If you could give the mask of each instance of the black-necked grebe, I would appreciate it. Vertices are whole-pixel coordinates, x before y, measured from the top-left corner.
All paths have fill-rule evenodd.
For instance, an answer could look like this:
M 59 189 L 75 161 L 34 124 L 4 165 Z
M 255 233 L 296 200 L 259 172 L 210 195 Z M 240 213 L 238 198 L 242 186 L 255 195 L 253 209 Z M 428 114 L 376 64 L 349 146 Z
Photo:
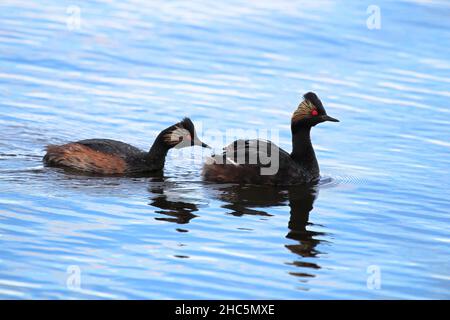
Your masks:
M 320 176 L 319 167 L 310 138 L 310 131 L 312 127 L 322 122 L 329 121 L 338 122 L 340 121 L 327 115 L 322 103 L 315 93 L 309 92 L 304 95 L 304 99 L 293 114 L 291 121 L 291 126 L 293 150 L 291 154 L 281 149 L 271 142 L 262 140 L 239 140 L 235 141 L 223 149 L 223 153 L 219 155 L 214 155 L 206 161 L 203 170 L 203 176 L 206 181 L 237 183 L 254 184 L 288 185 L 301 184 L 317 181 Z
M 46 147 L 47 152 L 43 159 L 44 165 L 49 166 L 62 167 L 90 173 L 107 175 L 116 174 L 130 174 L 159 171 L 163 169 L 167 153 L 172 147 L 180 148 L 197 145 L 204 147 L 208 147 L 205 143 L 201 142 L 198 138 L 195 131 L 194 125 L 189 118 L 184 118 L 182 121 L 165 129 L 158 135 L 149 152 L 145 152 L 131 145 L 118 141 L 106 139 L 92 139 L 73 142 L 58 146 L 54 145 L 50 145 Z

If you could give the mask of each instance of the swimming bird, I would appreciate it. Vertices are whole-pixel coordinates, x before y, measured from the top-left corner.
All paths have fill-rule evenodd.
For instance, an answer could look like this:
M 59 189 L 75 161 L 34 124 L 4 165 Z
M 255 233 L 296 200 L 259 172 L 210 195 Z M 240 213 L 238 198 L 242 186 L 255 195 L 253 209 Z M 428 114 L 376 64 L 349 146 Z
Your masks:
M 148 153 L 126 143 L 119 141 L 107 139 L 91 139 L 72 142 L 62 145 L 47 145 L 46 152 L 43 161 L 46 166 L 61 167 L 94 174 L 106 175 L 123 174 L 130 174 L 161 171 L 164 167 L 166 155 L 171 148 L 182 148 L 196 145 L 209 148 L 210 147 L 198 139 L 196 134 L 194 125 L 189 118 L 184 118 L 182 121 L 167 128 L 160 132 Z
M 237 140 L 224 148 L 222 153 L 211 157 L 206 160 L 202 172 L 204 180 L 216 182 L 252 184 L 286 185 L 303 184 L 316 181 L 321 177 L 318 163 L 310 137 L 311 128 L 318 124 L 327 121 L 338 122 L 340 121 L 327 115 L 321 101 L 314 92 L 308 92 L 303 96 L 303 100 L 293 114 L 291 120 L 292 146 L 292 152 L 288 153 L 269 141 L 256 139 L 248 140 Z

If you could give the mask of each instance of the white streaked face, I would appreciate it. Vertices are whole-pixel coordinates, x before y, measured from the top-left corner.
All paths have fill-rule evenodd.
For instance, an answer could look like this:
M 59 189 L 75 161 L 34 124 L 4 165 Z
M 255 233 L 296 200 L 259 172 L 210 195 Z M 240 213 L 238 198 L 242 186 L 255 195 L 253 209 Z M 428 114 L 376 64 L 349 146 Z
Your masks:
M 192 138 L 190 132 L 186 129 L 177 126 L 174 130 L 169 133 L 165 135 L 165 141 L 172 146 L 179 148 L 190 146 L 191 146 L 191 142 Z

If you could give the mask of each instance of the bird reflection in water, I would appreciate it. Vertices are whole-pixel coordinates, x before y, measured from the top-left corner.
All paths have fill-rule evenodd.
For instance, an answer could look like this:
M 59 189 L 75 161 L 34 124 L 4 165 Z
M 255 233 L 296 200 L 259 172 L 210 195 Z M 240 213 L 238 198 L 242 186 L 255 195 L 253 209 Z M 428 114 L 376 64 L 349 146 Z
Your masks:
M 309 222 L 309 215 L 313 208 L 313 204 L 318 195 L 318 190 L 313 187 L 306 187 L 304 188 L 294 188 L 289 190 L 290 219 L 288 225 L 290 231 L 286 234 L 286 238 L 298 241 L 298 243 L 286 245 L 286 248 L 290 250 L 293 253 L 303 258 L 316 257 L 320 252 L 316 248 L 319 243 L 324 241 L 317 238 L 326 234 L 325 233 L 316 231 L 308 230 L 307 227 L 311 228 L 318 225 Z M 321 269 L 318 264 L 301 260 L 296 260 L 288 264 L 303 268 Z M 291 272 L 292 275 L 302 277 L 313 277 L 313 274 L 302 272 Z
M 177 186 L 167 181 L 164 181 L 164 177 L 157 180 L 155 178 L 149 188 L 149 190 L 153 195 L 153 196 L 149 204 L 162 210 L 154 211 L 159 214 L 166 215 L 154 218 L 157 220 L 171 222 L 179 224 L 188 224 L 192 218 L 198 217 L 193 213 L 199 210 L 197 205 L 190 202 L 180 201 L 179 196 L 183 193 L 179 190 L 176 192 L 171 193 L 170 190 L 176 190 Z M 177 228 L 176 230 L 180 232 L 189 232 L 185 229 Z M 175 199 L 172 198 L 175 193 Z
M 314 258 L 320 253 L 316 248 L 319 243 L 323 241 L 316 238 L 325 235 L 325 233 L 311 230 L 315 225 L 309 222 L 309 215 L 313 208 L 313 204 L 318 195 L 318 191 L 315 185 L 303 186 L 295 186 L 283 188 L 279 188 L 266 186 L 247 186 L 233 185 L 219 188 L 218 196 L 220 200 L 228 203 L 222 206 L 233 211 L 230 214 L 237 216 L 247 214 L 265 216 L 273 216 L 263 209 L 276 206 L 289 205 L 290 209 L 290 217 L 288 225 L 289 231 L 285 237 L 297 241 L 297 243 L 287 244 L 284 246 L 293 253 L 303 258 Z M 319 265 L 315 263 L 300 260 L 296 260 L 288 263 L 303 268 L 321 269 Z M 312 277 L 312 274 L 301 272 L 291 272 L 292 275 L 303 277 Z
M 287 263 L 305 270 L 321 269 L 317 263 L 312 262 L 307 258 L 314 258 L 321 252 L 315 248 L 324 240 L 318 239 L 326 233 L 309 230 L 319 226 L 309 222 L 309 215 L 313 208 L 313 204 L 318 195 L 317 187 L 313 185 L 307 186 L 296 186 L 281 188 L 268 186 L 235 185 L 225 184 L 204 184 L 203 188 L 207 196 L 214 198 L 226 203 L 221 207 L 232 211 L 227 213 L 235 216 L 254 215 L 269 217 L 273 215 L 263 210 L 267 208 L 269 212 L 271 207 L 288 205 L 290 209 L 290 216 L 286 238 L 296 241 L 285 245 L 288 250 L 300 258 Z M 161 209 L 158 213 L 168 216 L 154 219 L 182 224 L 186 224 L 198 215 L 193 213 L 199 211 L 198 204 L 178 200 L 181 192 L 172 184 L 163 181 L 158 184 L 153 183 L 149 189 L 154 196 L 150 204 Z M 292 275 L 304 278 L 314 277 L 313 273 L 306 272 L 289 272 Z M 188 232 L 183 229 L 176 229 L 181 232 Z M 176 199 L 170 199 L 172 195 Z M 174 189 L 176 192 L 169 191 Z

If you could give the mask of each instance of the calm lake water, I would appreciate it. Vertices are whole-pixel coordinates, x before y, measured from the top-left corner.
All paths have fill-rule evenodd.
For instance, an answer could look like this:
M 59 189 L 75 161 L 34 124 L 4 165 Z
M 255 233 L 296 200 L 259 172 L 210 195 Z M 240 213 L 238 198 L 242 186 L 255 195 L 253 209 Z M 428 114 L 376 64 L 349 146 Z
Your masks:
M 248 2 L 98 1 L 86 3 L 65 1 L 1 1 L 0 16 L 0 298 L 9 299 L 115 299 L 223 299 L 379 299 L 450 298 L 450 76 L 450 4 L 446 1 L 377 1 L 381 20 L 380 29 L 367 27 L 369 0 L 343 4 L 330 1 L 254 1 Z M 163 177 L 130 178 L 81 176 L 41 165 L 45 145 L 89 138 L 114 138 L 148 150 L 159 131 L 188 115 L 194 120 L 204 141 L 219 150 L 234 137 L 214 138 L 214 133 L 240 129 L 257 134 L 262 129 L 272 129 L 281 148 L 291 151 L 290 116 L 307 90 L 317 92 L 329 114 L 340 119 L 341 123 L 324 123 L 313 129 L 312 136 L 323 177 L 319 187 L 279 189 L 202 183 L 201 174 L 203 160 L 211 152 L 197 148 L 170 152 Z

